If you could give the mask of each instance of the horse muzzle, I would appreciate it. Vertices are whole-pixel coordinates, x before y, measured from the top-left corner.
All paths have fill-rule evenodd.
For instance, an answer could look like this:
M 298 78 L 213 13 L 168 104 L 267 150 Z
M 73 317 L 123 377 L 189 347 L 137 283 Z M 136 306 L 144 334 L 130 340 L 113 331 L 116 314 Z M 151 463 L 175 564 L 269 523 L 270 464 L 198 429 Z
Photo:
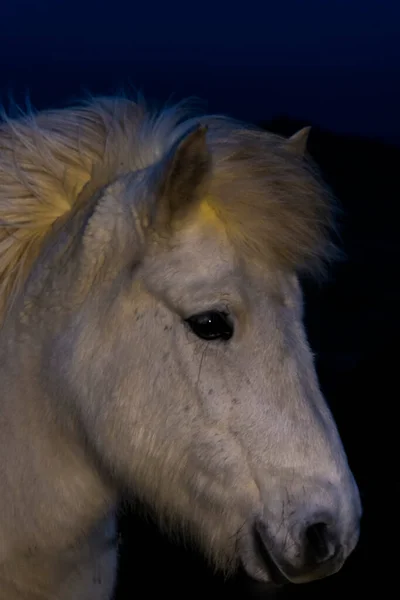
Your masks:
M 354 549 L 358 541 L 361 512 L 361 507 L 356 497 L 343 504 L 331 502 L 324 505 L 313 504 L 312 497 L 306 504 L 283 506 L 281 514 L 265 509 L 262 515 L 255 518 L 246 535 L 246 540 L 242 546 L 242 564 L 248 575 L 257 580 L 279 584 L 289 583 L 304 583 L 323 578 L 333 574 L 340 570 L 347 558 Z

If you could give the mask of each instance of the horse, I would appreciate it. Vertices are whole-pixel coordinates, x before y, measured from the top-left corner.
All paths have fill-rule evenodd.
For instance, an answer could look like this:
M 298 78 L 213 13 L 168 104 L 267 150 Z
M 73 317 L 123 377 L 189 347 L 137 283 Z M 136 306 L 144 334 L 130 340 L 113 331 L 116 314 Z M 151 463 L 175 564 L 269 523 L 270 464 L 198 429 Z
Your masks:
M 154 109 L 141 99 L 99 96 L 66 107 L 4 116 L 0 128 L 0 575 L 0 600 L 110 600 L 115 590 L 118 559 L 116 524 L 118 502 L 128 493 L 154 511 L 168 530 L 196 544 L 213 568 L 229 576 L 241 567 L 252 579 L 273 585 L 307 582 L 337 573 L 357 545 L 362 509 L 359 494 L 335 421 L 321 392 L 304 325 L 301 276 L 322 280 L 336 255 L 335 228 L 336 202 L 307 154 L 307 128 L 286 139 L 224 115 L 201 114 L 186 102 Z

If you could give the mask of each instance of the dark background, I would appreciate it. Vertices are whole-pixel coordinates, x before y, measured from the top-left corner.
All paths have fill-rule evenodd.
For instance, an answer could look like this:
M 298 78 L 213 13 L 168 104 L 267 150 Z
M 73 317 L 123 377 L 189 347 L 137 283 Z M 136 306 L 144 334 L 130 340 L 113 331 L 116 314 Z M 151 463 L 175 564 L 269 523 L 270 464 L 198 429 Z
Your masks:
M 322 386 L 334 414 L 362 494 L 364 509 L 362 535 L 358 548 L 338 575 L 317 583 L 281 590 L 280 597 L 317 598 L 350 593 L 356 597 L 395 595 L 399 495 L 396 434 L 397 419 L 400 321 L 398 317 L 400 246 L 398 218 L 400 155 L 400 3 L 396 0 L 283 0 L 251 2 L 137 2 L 78 0 L 3 0 L 0 9 L 0 98 L 7 109 L 10 97 L 23 106 L 27 95 L 35 108 L 61 106 L 89 91 L 96 94 L 138 90 L 159 102 L 190 96 L 199 96 L 208 112 L 221 112 L 259 124 L 288 136 L 304 124 L 314 125 L 308 149 L 342 204 L 341 235 L 347 259 L 333 268 L 330 279 L 322 288 L 305 281 L 307 330 L 313 347 Z M 227 582 L 212 573 L 194 551 L 175 546 L 159 534 L 156 528 L 125 508 L 121 523 L 121 569 L 117 599 L 166 596 L 185 597 L 207 596 L 251 598 L 265 597 L 265 591 L 239 575 Z

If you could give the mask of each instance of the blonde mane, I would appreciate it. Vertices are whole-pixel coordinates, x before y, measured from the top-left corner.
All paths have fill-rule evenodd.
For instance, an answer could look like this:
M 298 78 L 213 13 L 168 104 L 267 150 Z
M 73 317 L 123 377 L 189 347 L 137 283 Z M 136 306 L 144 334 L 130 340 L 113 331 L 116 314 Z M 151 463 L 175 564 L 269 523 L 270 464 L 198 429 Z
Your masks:
M 194 123 L 187 109 L 181 105 L 155 112 L 148 110 L 143 102 L 135 102 L 122 98 L 99 98 L 77 107 L 39 112 L 12 119 L 5 117 L 0 125 L 0 322 L 8 301 L 18 292 L 40 250 L 44 239 L 58 219 L 69 212 L 86 186 L 93 193 L 122 173 L 147 167 L 157 161 L 180 135 Z M 224 221 L 234 224 L 231 229 L 234 240 L 244 252 L 273 256 L 283 265 L 318 268 L 331 253 L 332 248 L 327 233 L 332 224 L 332 204 L 312 172 L 300 165 L 301 159 L 283 145 L 281 138 L 243 126 L 221 117 L 196 117 L 210 124 L 210 142 L 220 174 L 219 179 L 231 193 L 215 194 L 215 209 Z
M 95 191 L 121 173 L 146 167 L 161 156 L 170 141 L 170 135 L 182 118 L 183 111 L 179 105 L 176 109 L 153 114 L 147 111 L 143 102 L 136 103 L 122 98 L 99 98 L 74 108 L 44 111 L 37 114 L 24 115 L 18 119 L 4 118 L 0 126 L 0 320 L 8 299 L 18 291 L 33 262 L 38 255 L 44 239 L 56 221 L 71 210 L 84 187 L 89 183 Z

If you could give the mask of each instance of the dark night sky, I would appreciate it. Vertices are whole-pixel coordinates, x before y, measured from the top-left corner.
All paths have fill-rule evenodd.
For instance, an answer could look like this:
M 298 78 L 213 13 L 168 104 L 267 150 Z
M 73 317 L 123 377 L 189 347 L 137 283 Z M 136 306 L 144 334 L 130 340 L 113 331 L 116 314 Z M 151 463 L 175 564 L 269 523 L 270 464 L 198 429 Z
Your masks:
M 1 100 L 6 103 L 10 93 L 20 102 L 28 91 L 33 104 L 39 108 L 73 99 L 86 89 L 96 93 L 115 92 L 118 87 L 131 85 L 160 100 L 194 95 L 208 101 L 208 111 L 220 111 L 253 121 L 265 120 L 284 114 L 341 132 L 374 136 L 400 143 L 400 0 L 266 0 L 237 2 L 222 0 L 191 2 L 97 0 L 3 0 L 0 10 L 0 46 Z

